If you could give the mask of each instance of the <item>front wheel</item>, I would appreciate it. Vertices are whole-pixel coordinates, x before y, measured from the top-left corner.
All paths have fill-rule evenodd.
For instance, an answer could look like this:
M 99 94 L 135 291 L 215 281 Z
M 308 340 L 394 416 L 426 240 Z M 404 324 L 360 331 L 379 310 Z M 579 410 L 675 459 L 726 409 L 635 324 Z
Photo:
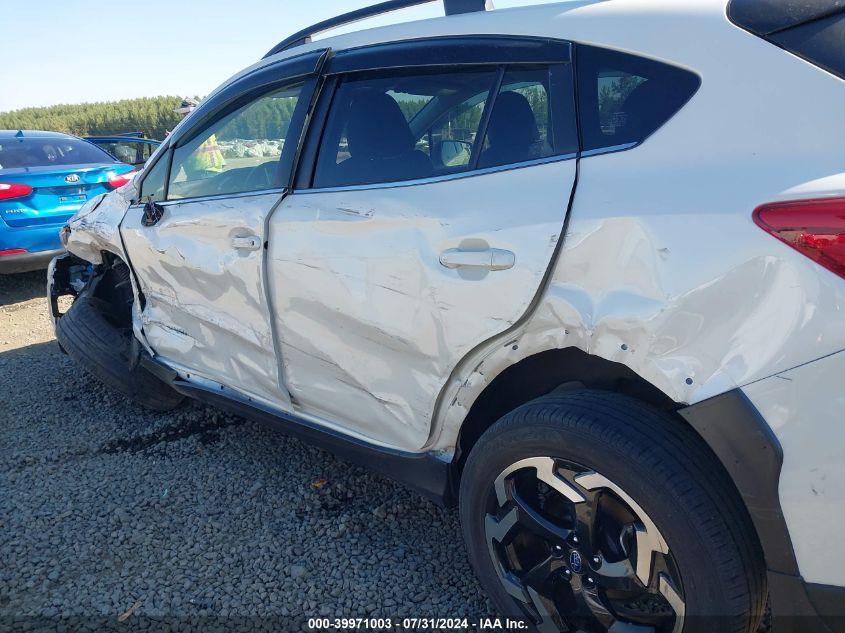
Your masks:
M 476 573 L 502 615 L 522 619 L 540 631 L 656 633 L 704 632 L 753 633 L 765 608 L 766 590 L 762 554 L 747 514 L 730 479 L 705 445 L 688 427 L 639 401 L 612 393 L 586 390 L 534 400 L 505 416 L 484 434 L 470 453 L 461 481 L 460 510 L 464 536 Z

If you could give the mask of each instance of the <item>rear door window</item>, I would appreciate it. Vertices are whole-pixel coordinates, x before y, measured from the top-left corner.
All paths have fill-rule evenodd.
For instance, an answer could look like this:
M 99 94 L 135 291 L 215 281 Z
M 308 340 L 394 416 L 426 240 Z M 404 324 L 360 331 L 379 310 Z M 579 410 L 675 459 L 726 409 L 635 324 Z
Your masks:
M 578 81 L 583 147 L 585 151 L 626 147 L 643 141 L 678 112 L 696 91 L 700 83 L 699 77 L 689 71 L 651 60 L 623 53 L 582 45 L 578 51 Z
M 539 159 L 570 154 L 577 151 L 577 132 L 570 64 L 544 64 L 455 70 L 447 72 L 437 69 L 403 70 L 349 75 L 343 78 L 334 96 L 318 154 L 313 186 L 318 188 L 385 183 L 447 176 L 473 170 L 522 164 Z
M 485 106 L 497 80 L 498 69 L 490 69 L 448 72 L 403 70 L 388 74 L 380 73 L 344 77 L 335 95 L 318 157 L 314 181 L 314 187 L 344 186 L 418 179 L 462 171 L 468 168 L 482 121 Z
M 542 159 L 576 152 L 578 145 L 574 111 L 574 99 L 571 89 L 570 66 L 556 65 L 536 67 L 511 67 L 505 74 L 491 114 L 479 163 L 480 168 L 500 166 Z

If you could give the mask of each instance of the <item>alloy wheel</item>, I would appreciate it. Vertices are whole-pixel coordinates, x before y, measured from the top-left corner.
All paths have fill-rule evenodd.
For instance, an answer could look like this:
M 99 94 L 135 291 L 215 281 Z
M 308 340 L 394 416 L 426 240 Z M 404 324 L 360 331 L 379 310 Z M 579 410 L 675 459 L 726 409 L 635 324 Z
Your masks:
M 527 618 L 542 632 L 555 631 L 629 633 L 679 633 L 683 625 L 685 603 L 681 580 L 675 561 L 659 529 L 632 497 L 616 484 L 601 474 L 570 461 L 544 456 L 520 460 L 499 473 L 488 495 L 485 531 L 491 559 L 504 588 Z

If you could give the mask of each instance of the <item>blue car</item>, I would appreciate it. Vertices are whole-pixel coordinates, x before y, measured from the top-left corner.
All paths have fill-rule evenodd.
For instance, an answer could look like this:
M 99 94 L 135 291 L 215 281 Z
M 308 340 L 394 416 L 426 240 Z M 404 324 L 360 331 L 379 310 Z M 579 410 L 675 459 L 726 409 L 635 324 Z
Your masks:
M 120 162 L 102 149 L 89 142 L 67 134 L 39 131 L 0 131 L 0 274 L 20 272 L 45 268 L 49 261 L 63 250 L 59 237 L 59 229 L 88 199 L 117 188 L 128 182 L 134 172 L 134 167 Z

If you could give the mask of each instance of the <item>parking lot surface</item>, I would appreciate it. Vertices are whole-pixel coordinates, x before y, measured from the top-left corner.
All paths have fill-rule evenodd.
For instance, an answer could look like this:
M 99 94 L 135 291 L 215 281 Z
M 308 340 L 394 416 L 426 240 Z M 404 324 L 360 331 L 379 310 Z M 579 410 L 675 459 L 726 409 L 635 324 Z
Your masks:
M 300 628 L 307 616 L 473 616 L 494 614 L 466 560 L 456 512 L 442 509 L 402 487 L 291 438 L 211 408 L 190 404 L 166 415 L 143 410 L 96 383 L 61 353 L 54 339 L 44 294 L 44 272 L 0 278 L 0 626 L 65 624 L 94 626 L 204 621 L 230 625 L 241 618 L 249 628 L 262 623 L 277 629 Z

